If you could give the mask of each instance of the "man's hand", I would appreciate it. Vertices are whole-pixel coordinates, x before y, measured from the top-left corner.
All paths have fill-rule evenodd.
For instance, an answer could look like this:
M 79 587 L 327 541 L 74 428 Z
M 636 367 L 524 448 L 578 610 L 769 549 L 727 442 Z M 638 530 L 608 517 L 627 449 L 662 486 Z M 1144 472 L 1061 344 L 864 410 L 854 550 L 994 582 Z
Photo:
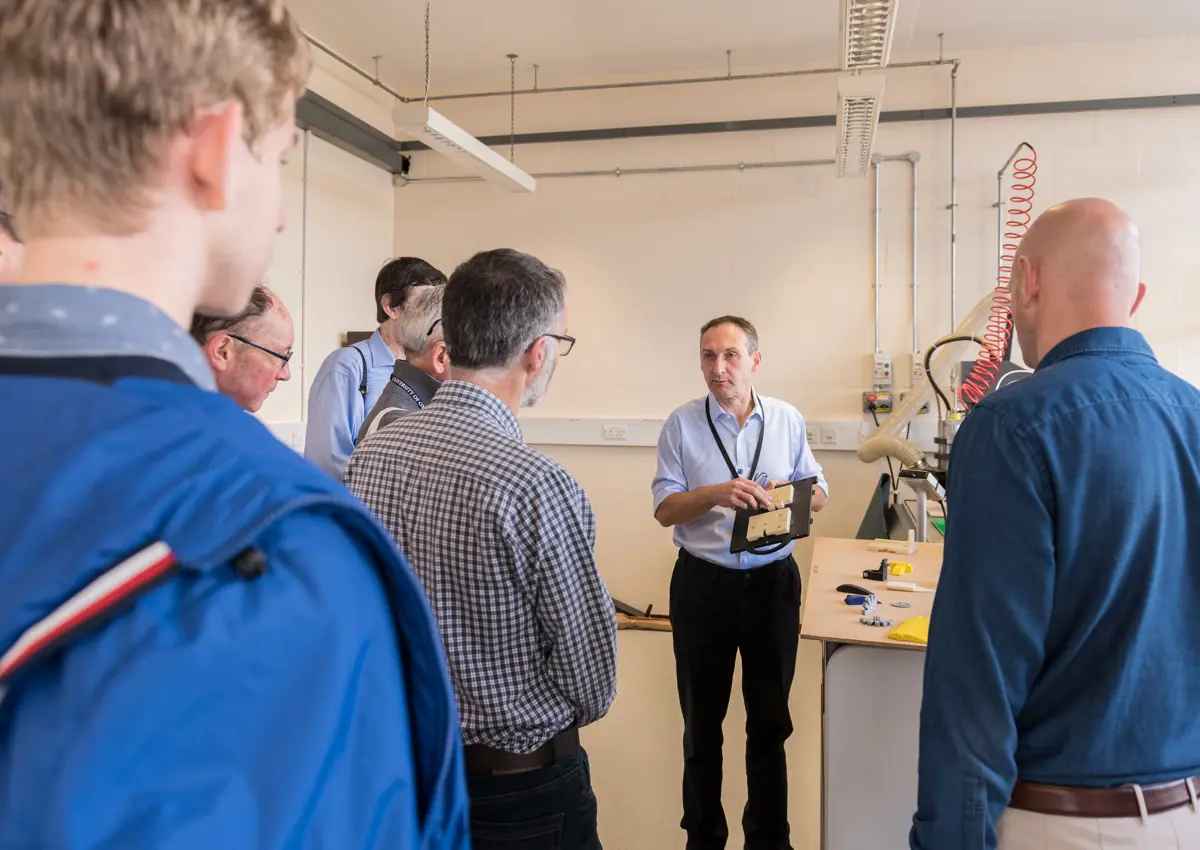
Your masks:
M 769 491 L 779 487 L 787 486 L 792 482 L 781 479 L 772 479 L 768 481 L 765 489 Z
M 740 509 L 747 509 L 757 507 L 768 508 L 772 505 L 770 498 L 765 489 L 755 482 L 741 477 L 730 481 L 705 488 L 714 507 L 720 507 Z

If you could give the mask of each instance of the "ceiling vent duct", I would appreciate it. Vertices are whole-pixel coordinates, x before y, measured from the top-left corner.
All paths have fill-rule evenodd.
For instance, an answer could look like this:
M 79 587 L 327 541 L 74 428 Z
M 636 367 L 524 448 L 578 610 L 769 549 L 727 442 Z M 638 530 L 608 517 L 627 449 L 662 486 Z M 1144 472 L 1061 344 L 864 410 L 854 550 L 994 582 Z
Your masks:
M 884 73 L 841 75 L 838 82 L 838 148 L 835 158 L 838 177 L 865 176 L 869 169 L 880 115 L 884 85 Z
M 517 166 L 433 109 L 426 106 L 406 106 L 393 109 L 393 120 L 397 130 L 469 169 L 472 173 L 514 192 L 534 192 L 537 184 L 535 179 Z
M 873 68 L 882 68 L 887 65 L 895 28 L 898 0 L 841 0 L 841 44 L 842 50 L 841 67 L 846 70 Z

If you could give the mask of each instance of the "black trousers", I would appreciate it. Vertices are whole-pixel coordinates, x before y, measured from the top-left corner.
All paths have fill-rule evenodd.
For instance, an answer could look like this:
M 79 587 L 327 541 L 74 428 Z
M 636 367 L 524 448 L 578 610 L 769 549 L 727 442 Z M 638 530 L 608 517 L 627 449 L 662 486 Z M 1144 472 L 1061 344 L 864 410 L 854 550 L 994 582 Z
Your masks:
M 785 744 L 793 730 L 788 703 L 798 649 L 800 581 L 797 565 L 792 557 L 752 570 L 734 570 L 715 565 L 681 550 L 671 581 L 670 608 L 679 695 L 684 721 L 683 829 L 688 832 L 687 850 L 719 850 L 726 845 L 729 830 L 721 802 L 723 723 L 727 711 L 737 653 L 741 651 L 743 696 L 746 712 L 746 762 L 749 798 L 742 816 L 746 850 L 789 850 L 787 774 Z
M 592 791 L 590 767 L 586 752 L 582 749 L 544 768 L 524 773 L 499 775 L 484 771 L 468 770 L 467 781 L 471 802 L 471 845 L 478 850 L 601 850 L 597 829 L 597 800 Z

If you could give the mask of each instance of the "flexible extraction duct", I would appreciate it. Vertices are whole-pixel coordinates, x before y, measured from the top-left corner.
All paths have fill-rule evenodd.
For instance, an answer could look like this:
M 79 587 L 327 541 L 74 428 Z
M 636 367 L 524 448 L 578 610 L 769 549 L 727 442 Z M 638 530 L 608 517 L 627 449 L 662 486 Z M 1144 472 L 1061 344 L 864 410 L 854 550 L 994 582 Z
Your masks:
M 924 405 L 933 403 L 934 393 L 927 374 L 920 380 L 894 409 L 891 415 L 870 438 L 862 443 L 858 450 L 858 458 L 865 463 L 872 463 L 888 456 L 894 457 L 906 466 L 919 468 L 925 464 L 925 455 L 921 449 L 903 436 L 909 424 Z M 971 342 L 951 342 L 939 347 L 931 359 L 930 368 L 939 386 L 948 386 L 950 372 L 956 363 L 961 362 Z M 954 335 L 974 335 L 983 329 L 991 313 L 995 292 L 990 292 L 975 306 L 954 331 Z

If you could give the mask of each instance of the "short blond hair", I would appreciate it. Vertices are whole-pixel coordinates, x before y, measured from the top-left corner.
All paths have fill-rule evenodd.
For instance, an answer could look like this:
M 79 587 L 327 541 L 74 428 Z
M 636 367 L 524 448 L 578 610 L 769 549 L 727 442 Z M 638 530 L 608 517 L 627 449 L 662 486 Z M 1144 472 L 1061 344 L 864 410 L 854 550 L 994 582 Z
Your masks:
M 41 231 L 58 216 L 82 217 L 109 232 L 135 232 L 171 136 L 186 130 L 199 111 L 235 99 L 243 104 L 247 139 L 251 144 L 280 121 L 290 103 L 303 93 L 310 66 L 305 36 L 280 0 L 0 0 L 0 75 L 0 183 L 7 188 L 14 211 L 27 233 Z

